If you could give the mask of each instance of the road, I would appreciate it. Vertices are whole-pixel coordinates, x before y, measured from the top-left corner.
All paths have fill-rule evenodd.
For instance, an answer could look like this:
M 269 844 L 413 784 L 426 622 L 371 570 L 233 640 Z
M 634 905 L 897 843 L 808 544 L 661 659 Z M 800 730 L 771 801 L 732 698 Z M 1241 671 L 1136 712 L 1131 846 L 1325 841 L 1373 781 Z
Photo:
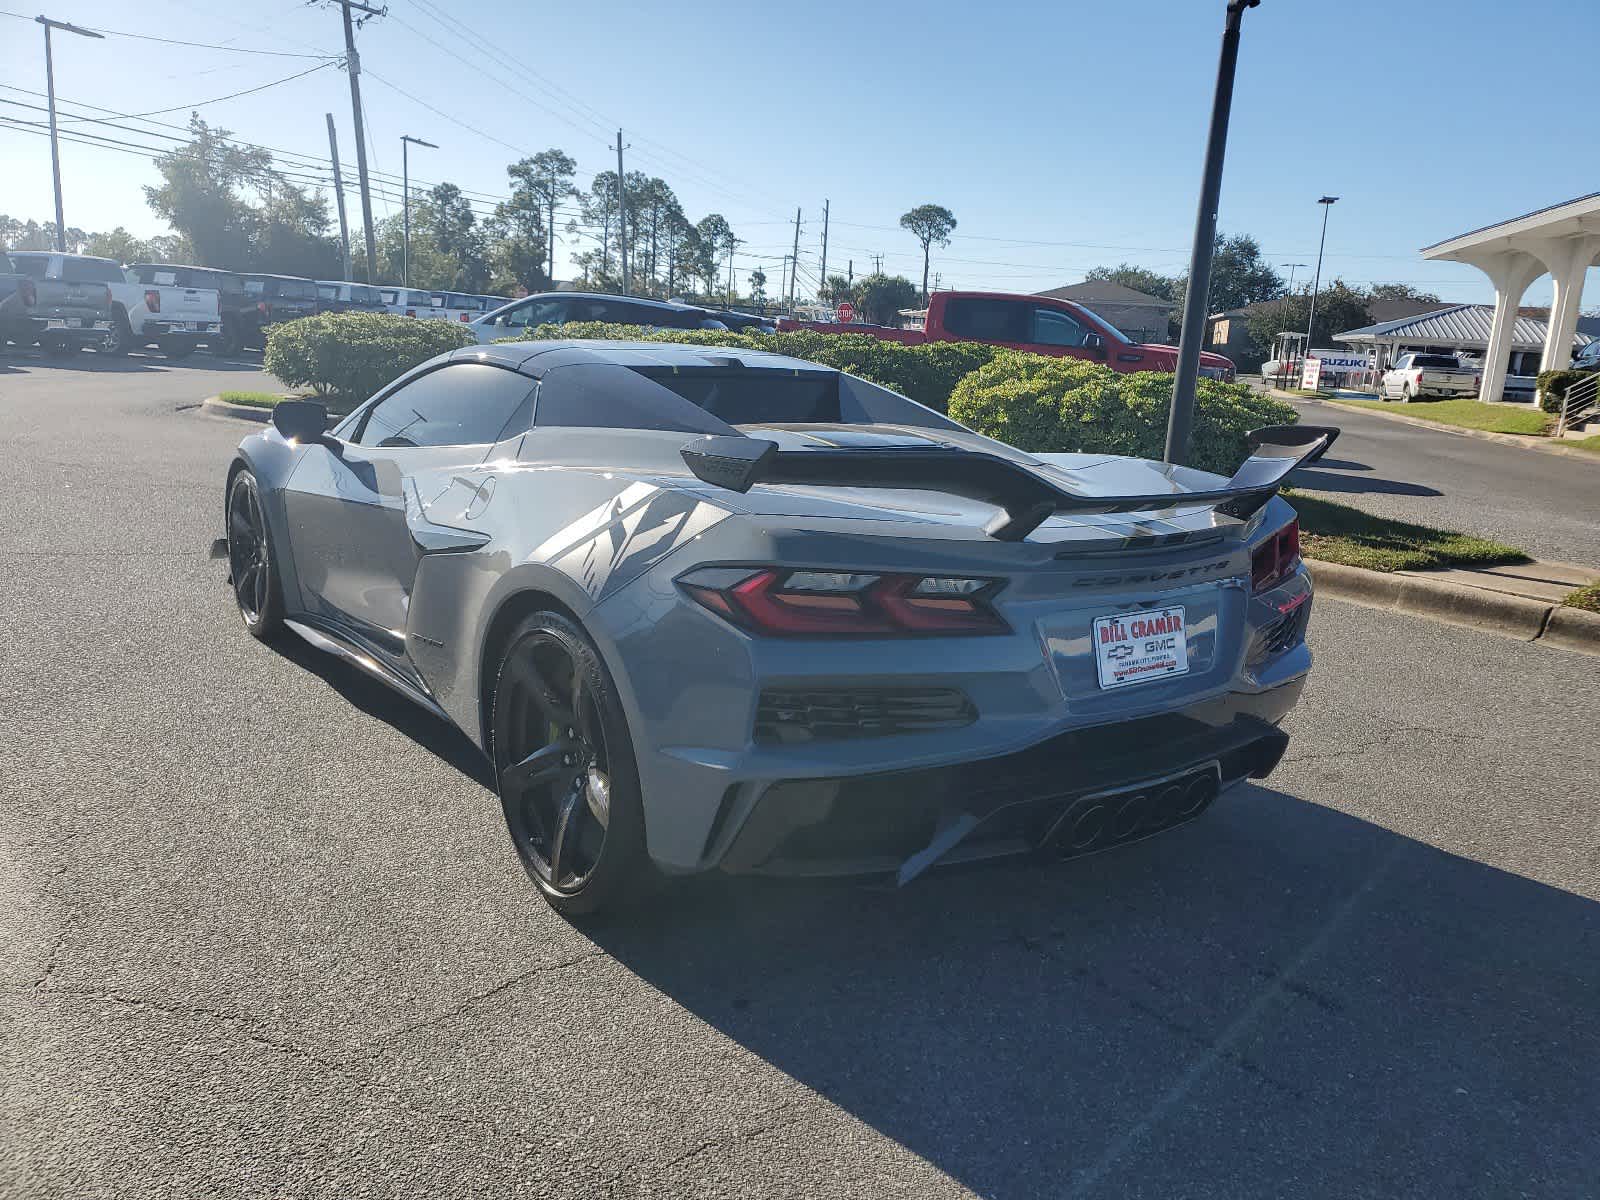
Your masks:
M 1595 1080 L 1600 1077 L 1600 756 L 1595 658 L 1320 600 L 1311 635 L 1318 661 L 1283 768 L 1177 832 L 1075 864 L 933 875 L 910 887 L 713 881 L 675 890 L 649 909 L 584 929 L 557 919 L 531 892 L 465 740 L 292 641 L 276 651 L 245 636 L 207 545 L 219 528 L 220 474 L 242 427 L 187 408 L 221 386 L 261 386 L 249 367 L 214 370 L 199 356 L 185 365 L 22 362 L 0 378 L 0 1145 L 0 1196 L 20 1198 L 511 1196 L 1222 1197 L 1591 1195 L 1600 1170 Z
M 1490 537 L 1518 546 L 1537 558 L 1600 567 L 1600 455 L 1591 461 L 1407 424 L 1346 406 L 1311 400 L 1294 401 L 1304 422 L 1337 425 L 1343 432 L 1330 457 L 1316 468 L 1296 473 L 1294 486 L 1383 515 Z

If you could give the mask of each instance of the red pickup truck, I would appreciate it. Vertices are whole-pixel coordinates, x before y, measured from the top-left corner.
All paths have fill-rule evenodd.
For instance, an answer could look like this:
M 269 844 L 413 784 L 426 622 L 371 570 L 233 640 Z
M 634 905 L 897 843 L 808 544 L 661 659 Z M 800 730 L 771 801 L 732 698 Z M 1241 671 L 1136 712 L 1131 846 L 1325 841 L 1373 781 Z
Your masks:
M 779 321 L 779 330 L 808 329 L 833 333 L 858 333 L 909 344 L 939 341 L 983 342 L 1045 355 L 1073 357 L 1105 363 L 1120 374 L 1144 371 L 1176 371 L 1178 351 L 1174 346 L 1133 343 L 1116 328 L 1087 308 L 1069 301 L 1034 295 L 952 291 L 933 294 L 922 330 L 898 329 L 852 323 Z M 1214 353 L 1201 353 L 1201 375 L 1230 382 L 1236 377 L 1233 361 Z

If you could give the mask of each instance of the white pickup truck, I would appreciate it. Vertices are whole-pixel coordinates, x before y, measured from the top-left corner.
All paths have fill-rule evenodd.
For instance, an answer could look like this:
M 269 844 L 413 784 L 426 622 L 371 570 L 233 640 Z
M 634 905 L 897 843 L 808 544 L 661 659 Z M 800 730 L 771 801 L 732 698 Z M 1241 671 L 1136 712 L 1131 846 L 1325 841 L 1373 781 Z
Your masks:
M 110 282 L 114 305 L 111 331 L 104 350 L 112 354 L 124 354 L 131 349 L 154 344 L 171 358 L 185 358 L 202 343 L 218 345 L 222 331 L 218 290 L 178 285 L 175 272 L 156 269 L 145 283 L 135 271 L 118 269 L 118 279 Z
M 1404 353 L 1379 381 L 1379 397 L 1385 401 L 1397 399 L 1406 402 L 1432 397 L 1460 397 L 1476 395 L 1480 385 L 1480 378 L 1477 372 L 1463 365 L 1452 355 L 1420 353 Z

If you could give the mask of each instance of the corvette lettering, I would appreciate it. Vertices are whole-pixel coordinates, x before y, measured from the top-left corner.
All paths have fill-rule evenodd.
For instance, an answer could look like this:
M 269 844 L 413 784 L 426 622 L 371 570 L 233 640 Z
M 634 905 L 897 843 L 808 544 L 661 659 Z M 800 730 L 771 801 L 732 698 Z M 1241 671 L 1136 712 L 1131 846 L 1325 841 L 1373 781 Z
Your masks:
M 1142 583 L 1156 583 L 1192 579 L 1198 576 L 1227 571 L 1232 566 L 1229 559 L 1167 572 L 1139 573 L 1093 576 L 1074 581 L 1073 588 L 1092 587 L 1106 587 Z

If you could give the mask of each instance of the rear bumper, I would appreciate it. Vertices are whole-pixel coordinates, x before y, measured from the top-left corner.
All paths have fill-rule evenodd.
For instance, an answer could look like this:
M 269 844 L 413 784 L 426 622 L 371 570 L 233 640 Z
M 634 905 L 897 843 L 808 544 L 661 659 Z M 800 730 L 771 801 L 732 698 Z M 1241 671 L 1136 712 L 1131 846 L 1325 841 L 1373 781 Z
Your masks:
M 219 321 L 192 321 L 173 320 L 169 321 L 150 321 L 145 328 L 145 336 L 162 338 L 173 337 L 186 337 L 198 340 L 221 335 L 221 325 Z
M 103 314 L 95 313 L 83 315 L 69 313 L 64 315 L 31 316 L 27 323 L 32 336 L 36 338 L 60 339 L 83 345 L 93 345 L 102 342 L 110 331 L 110 322 Z
M 784 781 L 765 788 L 718 856 L 716 866 L 730 872 L 805 876 L 878 873 L 1028 854 L 1073 857 L 1140 839 L 1198 816 L 1224 790 L 1246 779 L 1264 777 L 1278 765 L 1289 738 L 1269 719 L 1292 706 L 1301 687 L 1298 681 L 1254 699 L 1260 715 L 1243 711 L 1216 725 L 1217 711 L 1174 714 L 1060 734 L 1020 752 L 940 768 L 838 778 Z

